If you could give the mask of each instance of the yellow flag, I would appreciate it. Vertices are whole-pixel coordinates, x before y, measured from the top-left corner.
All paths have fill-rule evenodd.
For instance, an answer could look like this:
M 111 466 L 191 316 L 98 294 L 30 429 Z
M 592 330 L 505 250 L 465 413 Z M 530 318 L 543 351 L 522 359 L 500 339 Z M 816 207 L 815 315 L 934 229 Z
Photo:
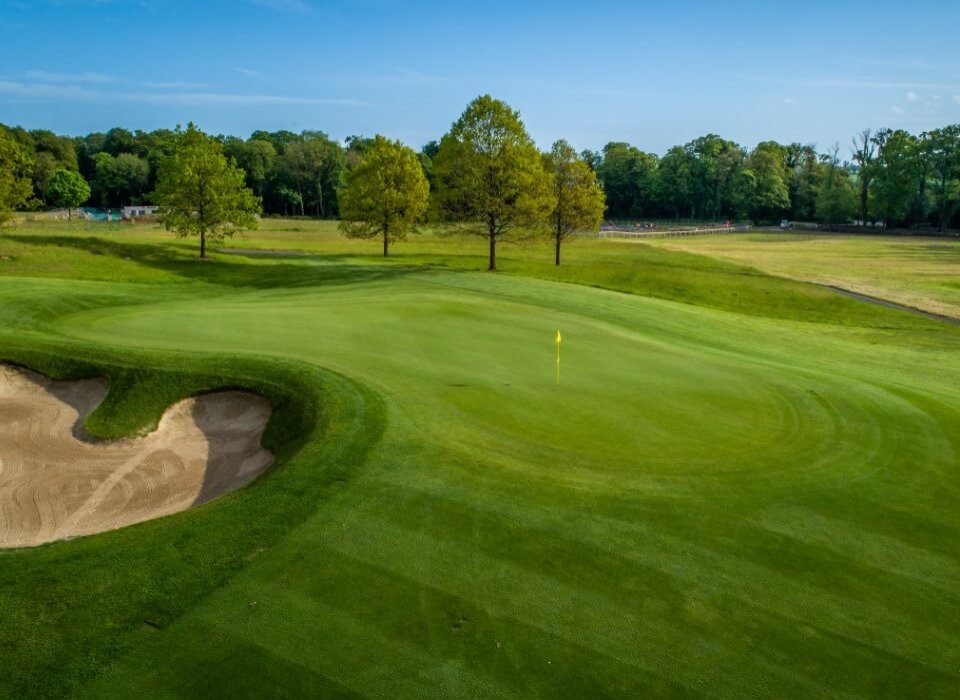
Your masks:
M 556 384 L 559 385 L 560 381 L 560 358 L 561 334 L 558 328 L 555 337 L 555 342 L 557 347 L 556 368 Z

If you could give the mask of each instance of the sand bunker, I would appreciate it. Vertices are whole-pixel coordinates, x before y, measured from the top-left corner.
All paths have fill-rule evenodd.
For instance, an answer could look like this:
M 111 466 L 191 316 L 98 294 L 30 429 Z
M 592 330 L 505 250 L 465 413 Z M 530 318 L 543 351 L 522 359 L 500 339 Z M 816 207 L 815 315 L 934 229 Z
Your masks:
M 209 500 L 249 483 L 271 463 L 273 456 L 259 445 L 270 413 L 269 401 L 250 393 L 231 391 L 206 395 L 182 401 L 167 409 L 156 431 L 142 438 L 103 442 L 86 439 L 79 426 L 104 398 L 109 390 L 106 380 L 55 381 L 25 370 L 0 364 L 0 547 L 32 546 L 60 539 L 106 531 L 174 513 Z

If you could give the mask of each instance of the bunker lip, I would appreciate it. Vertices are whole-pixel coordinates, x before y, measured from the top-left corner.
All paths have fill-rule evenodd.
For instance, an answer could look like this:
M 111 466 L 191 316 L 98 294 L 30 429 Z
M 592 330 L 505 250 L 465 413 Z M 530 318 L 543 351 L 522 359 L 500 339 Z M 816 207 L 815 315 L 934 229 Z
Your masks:
M 92 440 L 81 428 L 84 419 L 104 400 L 110 387 L 104 378 L 57 381 L 15 365 L 0 362 L 0 548 L 25 547 L 112 530 L 174 513 L 208 501 L 249 484 L 271 464 L 274 457 L 259 444 L 271 412 L 267 399 L 246 391 L 228 390 L 207 393 L 180 401 L 167 408 L 154 432 L 141 437 L 107 441 Z

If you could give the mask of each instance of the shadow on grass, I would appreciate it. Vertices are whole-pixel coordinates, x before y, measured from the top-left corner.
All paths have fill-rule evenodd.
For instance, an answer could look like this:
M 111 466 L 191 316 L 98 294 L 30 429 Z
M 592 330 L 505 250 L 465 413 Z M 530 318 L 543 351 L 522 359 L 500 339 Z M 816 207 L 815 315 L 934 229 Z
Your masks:
M 347 262 L 352 256 L 344 254 L 303 254 L 296 256 L 263 256 L 254 251 L 248 254 L 239 252 L 215 253 L 204 262 L 195 256 L 172 250 L 168 244 L 152 243 L 129 243 L 107 240 L 103 238 L 47 235 L 6 235 L 7 239 L 26 245 L 39 247 L 52 246 L 70 249 L 93 256 L 102 256 L 107 259 L 131 261 L 139 265 L 173 274 L 185 280 L 196 281 L 225 286 L 263 289 L 278 288 L 297 288 L 359 283 L 394 279 L 438 268 L 429 264 L 395 264 L 388 262 L 369 264 Z

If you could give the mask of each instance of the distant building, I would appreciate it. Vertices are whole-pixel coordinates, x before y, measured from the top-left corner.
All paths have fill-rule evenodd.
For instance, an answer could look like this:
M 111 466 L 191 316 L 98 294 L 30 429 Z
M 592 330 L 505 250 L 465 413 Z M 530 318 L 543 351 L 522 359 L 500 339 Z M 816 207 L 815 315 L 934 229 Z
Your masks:
M 158 211 L 158 206 L 150 205 L 137 205 L 135 206 L 124 206 L 122 212 L 122 217 L 125 219 L 131 219 L 146 216 L 155 215 Z

